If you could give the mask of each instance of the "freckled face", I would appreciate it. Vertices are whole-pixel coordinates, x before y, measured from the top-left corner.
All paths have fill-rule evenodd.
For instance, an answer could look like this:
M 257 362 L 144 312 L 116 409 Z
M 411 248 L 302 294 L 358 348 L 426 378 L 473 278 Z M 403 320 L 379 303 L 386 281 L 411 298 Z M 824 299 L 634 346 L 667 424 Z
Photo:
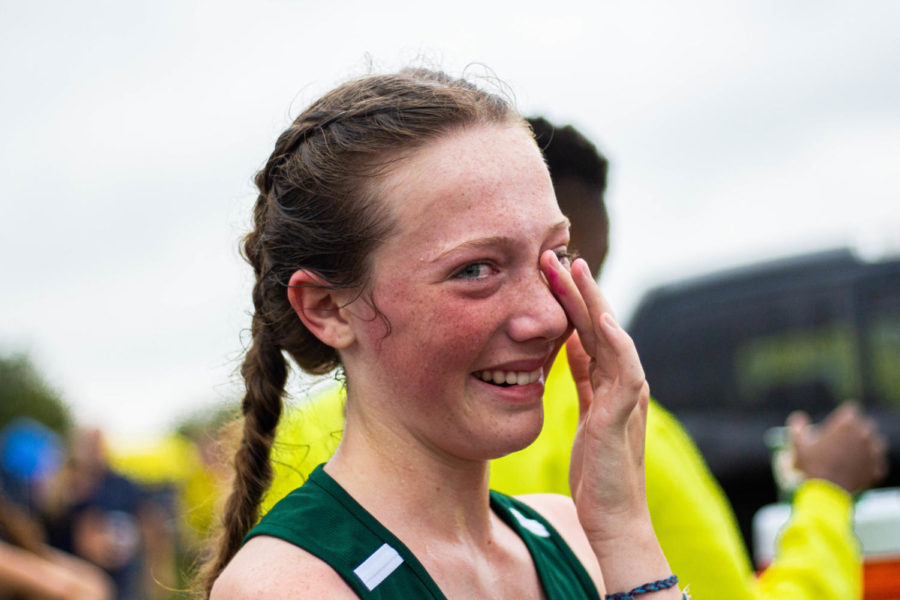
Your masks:
M 485 125 L 453 131 L 413 154 L 383 179 L 377 190 L 396 218 L 396 229 L 372 255 L 372 299 L 391 325 L 387 336 L 383 321 L 365 310 L 352 310 L 356 342 L 342 353 L 354 401 L 404 435 L 410 435 L 445 453 L 476 460 L 500 456 L 528 445 L 538 435 L 542 422 L 543 380 L 568 330 L 566 314 L 550 292 L 539 271 L 539 256 L 546 249 L 564 253 L 568 242 L 568 223 L 557 205 L 549 176 L 538 148 L 526 131 L 518 125 Z

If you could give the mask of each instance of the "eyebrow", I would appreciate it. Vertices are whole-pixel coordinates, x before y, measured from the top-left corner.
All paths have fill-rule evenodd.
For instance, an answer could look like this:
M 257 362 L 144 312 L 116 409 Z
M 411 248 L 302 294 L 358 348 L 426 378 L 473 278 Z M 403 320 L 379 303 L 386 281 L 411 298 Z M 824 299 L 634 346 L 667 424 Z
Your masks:
M 506 244 L 510 242 L 511 238 L 504 236 L 490 236 L 492 237 L 478 238 L 473 240 L 469 240 L 442 252 L 430 262 L 438 262 L 449 254 L 465 250 L 477 249 L 500 244 Z M 570 228 L 570 220 L 565 217 L 547 229 L 551 235 L 559 231 Z

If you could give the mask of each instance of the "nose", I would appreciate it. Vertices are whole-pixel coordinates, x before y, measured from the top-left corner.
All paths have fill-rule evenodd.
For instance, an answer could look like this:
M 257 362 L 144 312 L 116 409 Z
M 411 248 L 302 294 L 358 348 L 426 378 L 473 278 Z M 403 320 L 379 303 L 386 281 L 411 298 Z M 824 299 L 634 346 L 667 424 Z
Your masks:
M 552 293 L 545 279 L 537 268 L 533 273 L 525 274 L 520 278 L 519 285 L 513 286 L 509 299 L 511 312 L 508 323 L 509 336 L 518 343 L 533 340 L 556 340 L 568 332 L 569 320 L 563 308 Z

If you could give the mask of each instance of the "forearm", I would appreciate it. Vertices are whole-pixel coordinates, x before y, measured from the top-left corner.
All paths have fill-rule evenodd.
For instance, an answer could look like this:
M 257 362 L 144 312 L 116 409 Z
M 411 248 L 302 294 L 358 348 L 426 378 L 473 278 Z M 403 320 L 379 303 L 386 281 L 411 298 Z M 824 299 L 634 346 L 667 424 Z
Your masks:
M 0 579 L 3 583 L 5 588 L 29 595 L 29 597 L 56 599 L 74 598 L 72 586 L 75 582 L 63 568 L 40 556 L 16 547 L 0 542 Z
M 113 597 L 112 588 L 105 575 L 71 567 L 70 563 L 58 560 L 59 553 L 52 553 L 46 557 L 40 556 L 5 543 L 0 542 L 0 580 L 6 588 L 27 594 L 31 597 L 58 600 L 107 600 Z

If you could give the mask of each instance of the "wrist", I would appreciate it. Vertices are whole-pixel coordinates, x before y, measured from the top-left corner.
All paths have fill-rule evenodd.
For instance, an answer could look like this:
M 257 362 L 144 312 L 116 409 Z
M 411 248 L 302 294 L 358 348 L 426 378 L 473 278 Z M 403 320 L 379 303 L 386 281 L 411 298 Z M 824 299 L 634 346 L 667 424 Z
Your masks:
M 631 540 L 656 539 L 647 502 L 632 502 L 631 505 L 618 510 L 597 510 L 594 504 L 588 504 L 586 508 L 576 501 L 576 508 L 579 521 L 591 545 L 616 544 Z
M 670 576 L 672 572 L 659 544 L 649 520 L 646 524 L 632 526 L 627 534 L 623 531 L 619 537 L 588 537 L 599 563 L 607 589 L 619 593 L 637 588 L 649 582 L 664 580 Z
M 851 518 L 853 507 L 853 496 L 839 485 L 824 479 L 808 479 L 801 484 L 794 496 L 793 501 L 794 506 L 799 507 L 808 506 L 814 510 L 816 514 L 831 515 L 838 521 L 844 521 Z
M 589 542 L 598 558 L 618 556 L 629 548 L 634 548 L 636 553 L 655 550 L 660 547 L 648 512 L 632 516 L 620 514 L 601 525 L 594 524 L 590 526 L 582 520 L 582 525 Z

